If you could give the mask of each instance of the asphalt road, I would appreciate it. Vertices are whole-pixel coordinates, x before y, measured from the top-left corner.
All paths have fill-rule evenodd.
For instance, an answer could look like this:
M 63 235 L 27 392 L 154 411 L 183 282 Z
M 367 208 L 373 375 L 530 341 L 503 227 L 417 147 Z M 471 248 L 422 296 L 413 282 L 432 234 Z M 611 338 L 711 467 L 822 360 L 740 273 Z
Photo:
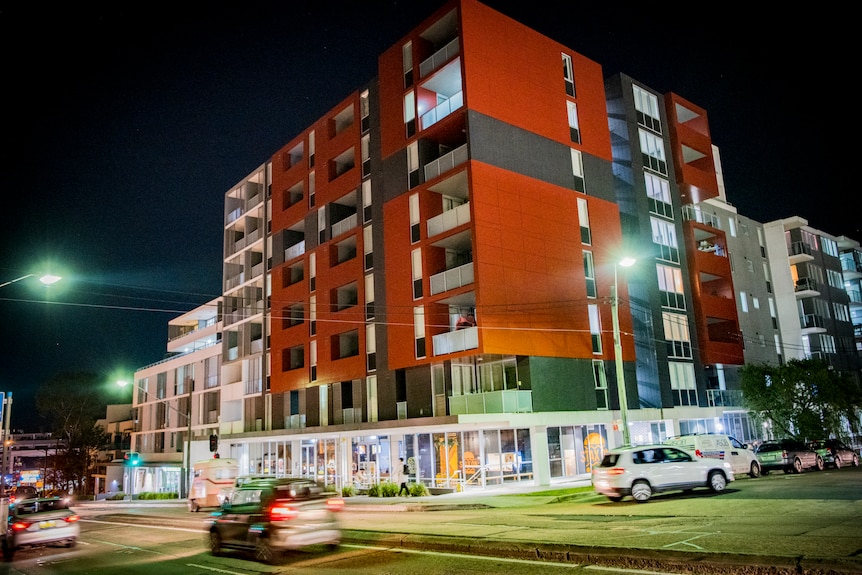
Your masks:
M 521 559 L 543 559 L 548 561 L 686 573 L 803 574 L 812 575 L 862 573 L 862 467 L 791 475 L 775 473 L 757 479 L 743 478 L 732 483 L 726 491 L 717 495 L 705 490 L 657 495 L 644 505 L 628 500 L 615 504 L 587 489 L 575 494 L 565 490 L 474 495 L 469 493 L 421 498 L 350 498 L 341 519 L 346 543 L 361 543 L 396 548 L 434 550 Z M 203 529 L 206 513 L 193 514 L 176 504 L 124 509 L 109 506 L 83 505 L 78 509 L 84 516 L 109 514 L 114 520 L 174 522 Z

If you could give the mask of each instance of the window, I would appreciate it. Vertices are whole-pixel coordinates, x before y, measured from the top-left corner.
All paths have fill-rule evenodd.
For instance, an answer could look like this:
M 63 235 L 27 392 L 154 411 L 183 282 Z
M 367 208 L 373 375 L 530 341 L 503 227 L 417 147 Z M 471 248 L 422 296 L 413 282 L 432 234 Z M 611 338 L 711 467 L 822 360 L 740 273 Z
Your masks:
M 681 269 L 659 264 L 656 266 L 657 270 L 658 284 L 662 299 L 662 306 L 682 310 L 686 309 L 686 304 Z
M 588 209 L 588 203 L 586 199 L 582 198 L 577 198 L 577 205 L 580 230 L 581 242 L 587 245 L 591 245 L 591 233 Z
M 361 132 L 364 133 L 368 131 L 370 127 L 369 117 L 370 113 L 369 94 L 368 90 L 365 90 L 360 96 L 360 106 L 361 128 Z
M 404 89 L 409 88 L 413 83 L 413 78 L 412 74 L 413 66 L 412 42 L 407 42 L 402 48 L 403 78 L 404 76 Z
M 315 205 L 315 198 L 316 182 L 315 173 L 312 171 L 309 175 L 309 194 L 308 198 L 309 202 L 309 208 L 313 208 Z
M 367 371 L 376 371 L 376 324 L 372 323 L 367 325 L 366 326 L 366 360 L 367 364 L 366 367 Z
M 574 189 L 579 192 L 585 193 L 585 181 L 581 154 L 579 151 L 572 149 L 571 152 L 573 176 L 574 176 Z
M 665 217 L 669 219 L 673 219 L 673 211 L 671 198 L 668 181 L 653 174 L 645 172 L 644 174 L 646 193 L 650 201 L 650 210 L 651 212 Z
M 309 155 L 308 153 L 309 161 L 309 169 L 314 168 L 315 152 L 315 132 L 312 130 L 309 134 Z
M 309 332 L 312 336 L 316 335 L 316 296 L 311 296 L 309 300 Z
M 748 313 L 749 310 L 748 305 L 748 299 L 747 294 L 744 290 L 739 292 L 740 304 L 740 308 L 743 313 Z
M 602 352 L 601 331 L 601 323 L 598 305 L 594 304 L 588 305 L 588 309 L 592 347 L 593 353 L 598 354 Z
M 661 133 L 661 128 L 660 111 L 657 96 L 644 90 L 637 86 L 633 85 L 633 91 L 635 108 L 637 113 L 637 120 L 639 125 L 646 127 L 656 132 Z
M 565 87 L 567 95 L 574 98 L 576 95 L 572 60 L 571 56 L 563 53 L 562 55 L 563 74 L 565 83 Z
M 286 371 L 303 368 L 304 366 L 304 346 L 300 345 L 286 349 L 283 364 L 283 370 Z
M 363 210 L 363 221 L 366 223 L 371 221 L 372 216 L 372 212 L 371 208 L 372 204 L 372 191 L 371 178 L 362 181 L 361 187 Z
M 424 308 L 423 306 L 418 306 L 414 308 L 414 329 L 415 351 L 416 357 L 417 359 L 426 357 L 426 338 Z
M 373 269 L 373 234 L 372 225 L 367 225 L 363 230 L 363 242 L 364 264 L 364 270 L 367 271 Z
M 407 156 L 408 184 L 411 189 L 420 183 L 420 177 L 418 147 L 418 142 L 413 142 L 407 146 Z
M 680 260 L 675 227 L 672 222 L 667 221 L 652 217 L 651 222 L 653 241 L 658 250 L 657 257 L 664 260 L 679 263 Z
M 415 115 L 416 111 L 415 106 L 415 96 L 413 91 L 409 91 L 404 97 L 404 120 L 406 131 L 406 137 L 409 138 L 416 134 L 416 120 Z
M 573 102 L 567 101 L 568 124 L 569 123 L 571 141 L 580 145 L 581 142 L 579 128 L 577 109 L 577 105 Z
M 596 408 L 600 410 L 608 410 L 608 394 L 606 374 L 604 368 L 604 362 L 600 360 L 593 360 L 592 363 L 596 396 Z
M 370 170 L 371 166 L 369 146 L 370 146 L 370 139 L 367 135 L 362 137 L 361 142 L 361 175 L 363 179 L 370 175 Z
M 409 198 L 409 209 L 410 235 L 411 243 L 417 243 L 421 238 L 420 222 L 419 201 L 419 194 L 412 194 Z
M 422 268 L 422 260 L 421 249 L 416 249 L 411 252 L 412 281 L 413 291 L 413 299 L 420 299 L 423 295 Z
M 369 274 L 365 276 L 365 290 L 364 288 L 365 298 L 366 320 L 372 320 L 375 316 L 375 309 L 374 302 L 375 298 L 374 291 L 375 291 L 374 287 L 375 283 L 373 274 Z
M 687 315 L 668 312 L 662 312 L 663 320 L 664 334 L 666 341 L 668 358 L 681 358 L 692 359 L 692 349 Z
M 692 363 L 674 362 L 668 362 L 668 366 L 674 403 L 675 406 L 694 406 L 698 405 L 694 367 Z
M 317 351 L 317 340 L 312 340 L 309 344 L 309 362 L 310 366 L 309 373 L 309 377 L 310 381 L 317 381 L 317 360 L 318 356 Z
M 591 298 L 597 297 L 597 292 L 593 254 L 589 251 L 583 251 L 583 259 L 584 273 L 586 285 L 587 296 Z
M 639 135 L 643 166 L 663 175 L 668 175 L 667 165 L 663 140 L 659 137 L 640 128 Z
M 331 338 L 331 357 L 335 360 L 359 355 L 359 337 L 358 330 L 350 330 L 350 331 L 338 334 Z

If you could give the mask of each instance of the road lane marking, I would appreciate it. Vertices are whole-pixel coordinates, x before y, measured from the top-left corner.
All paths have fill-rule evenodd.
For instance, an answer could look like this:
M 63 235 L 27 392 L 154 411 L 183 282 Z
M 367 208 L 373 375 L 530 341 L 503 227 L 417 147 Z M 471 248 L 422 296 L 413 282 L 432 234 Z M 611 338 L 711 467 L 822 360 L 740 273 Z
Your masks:
M 467 557 L 472 559 L 501 562 L 517 564 L 540 565 L 547 566 L 551 565 L 568 568 L 581 568 L 585 565 L 573 563 L 560 563 L 551 561 L 519 559 L 457 553 L 418 550 L 396 547 L 389 547 L 349 544 L 342 543 L 340 547 L 347 547 L 403 553 L 438 556 L 456 558 Z

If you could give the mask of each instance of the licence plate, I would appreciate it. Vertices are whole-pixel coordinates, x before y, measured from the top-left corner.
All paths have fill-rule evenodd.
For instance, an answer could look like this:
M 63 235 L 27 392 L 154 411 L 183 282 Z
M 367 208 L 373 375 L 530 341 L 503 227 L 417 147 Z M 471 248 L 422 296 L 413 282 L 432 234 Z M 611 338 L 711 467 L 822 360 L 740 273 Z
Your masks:
M 55 521 L 51 520 L 47 520 L 49 521 L 42 521 L 38 523 L 39 528 L 41 529 L 52 528 L 56 526 Z

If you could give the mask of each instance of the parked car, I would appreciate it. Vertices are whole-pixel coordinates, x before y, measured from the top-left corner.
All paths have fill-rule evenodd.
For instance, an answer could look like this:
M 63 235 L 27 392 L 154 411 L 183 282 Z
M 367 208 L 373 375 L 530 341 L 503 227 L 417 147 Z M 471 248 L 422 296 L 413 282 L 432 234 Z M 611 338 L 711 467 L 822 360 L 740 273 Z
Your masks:
M 344 507 L 344 500 L 332 493 L 328 493 L 315 481 L 304 478 L 281 478 L 250 482 L 235 489 L 232 495 L 223 503 L 221 511 L 213 513 L 209 529 L 209 546 L 212 554 L 218 556 L 223 554 L 226 549 L 252 550 L 256 559 L 268 563 L 274 563 L 283 552 L 315 545 L 337 546 L 342 539 L 337 514 Z
M 16 551 L 22 548 L 35 547 L 57 544 L 63 544 L 67 547 L 75 546 L 80 531 L 79 516 L 68 507 L 68 502 L 58 497 L 49 497 L 23 500 L 10 504 L 8 508 L 8 518 L 2 543 L 3 556 L 6 561 L 11 561 Z
M 827 439 L 809 442 L 809 446 L 819 454 L 822 459 L 825 466 L 832 466 L 838 469 L 845 465 L 850 465 L 854 467 L 859 466 L 859 454 L 841 441 L 837 439 Z
M 695 453 L 698 457 L 713 458 L 726 461 L 730 463 L 735 476 L 746 474 L 753 478 L 759 477 L 761 473 L 761 465 L 753 450 L 729 435 L 708 433 L 709 434 L 688 434 L 666 439 L 663 443 L 669 445 L 674 445 Z
M 781 439 L 772 441 L 766 441 L 758 446 L 755 453 L 760 461 L 763 475 L 767 474 L 773 470 L 782 470 L 786 473 L 800 473 L 809 469 L 822 470 L 824 466 L 823 458 L 802 441 L 791 439 Z
M 715 492 L 722 492 L 728 483 L 735 479 L 731 466 L 728 462 L 713 458 L 700 458 L 680 448 L 668 445 L 641 445 L 623 447 L 607 451 L 598 467 L 594 467 L 592 473 L 592 485 L 597 492 L 607 496 L 612 501 L 617 502 L 629 495 L 637 502 L 645 502 L 655 493 L 674 490 L 688 491 L 700 487 L 706 487 Z

